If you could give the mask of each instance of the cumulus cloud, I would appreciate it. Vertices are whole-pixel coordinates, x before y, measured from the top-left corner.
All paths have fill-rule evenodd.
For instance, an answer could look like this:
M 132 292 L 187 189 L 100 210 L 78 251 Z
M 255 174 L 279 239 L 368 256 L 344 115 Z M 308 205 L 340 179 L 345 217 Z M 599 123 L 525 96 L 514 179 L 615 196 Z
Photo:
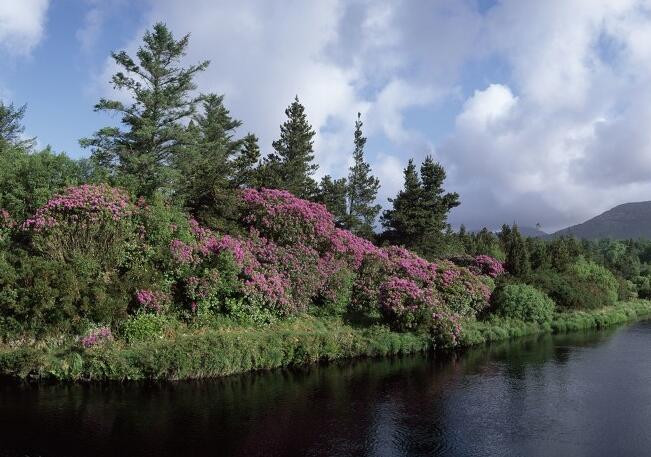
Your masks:
M 452 221 L 470 226 L 495 226 L 515 220 L 528 226 L 539 222 L 549 230 L 580 221 L 620 202 L 651 198 L 651 165 L 648 126 L 651 119 L 651 4 L 646 0 L 551 0 L 531 2 L 504 0 L 489 4 L 472 0 L 425 2 L 377 0 L 328 0 L 312 2 L 245 0 L 238 2 L 199 0 L 186 1 L 152 0 L 144 25 L 163 19 L 177 33 L 192 33 L 189 63 L 209 58 L 213 63 L 198 81 L 202 90 L 223 93 L 232 112 L 261 137 L 263 150 L 267 153 L 284 117 L 283 110 L 297 93 L 305 103 L 310 121 L 318 132 L 316 147 L 322 174 L 344 175 L 349 163 L 354 118 L 358 111 L 363 112 L 371 162 L 383 182 L 381 204 L 400 187 L 406 159 L 431 153 L 448 168 L 447 188 L 461 193 L 462 205 L 452 213 Z M 415 125 L 410 125 L 417 112 L 444 111 L 453 129 L 445 134 L 438 133 L 434 120 L 421 113 Z M 145 29 L 141 29 L 125 46 L 134 52 Z M 108 63 L 101 78 L 106 81 L 112 70 Z
M 21 0 L 19 1 L 6 1 L 0 2 L 0 48 L 12 55 L 27 55 L 40 41 L 43 35 L 47 9 L 49 4 L 49 0 Z

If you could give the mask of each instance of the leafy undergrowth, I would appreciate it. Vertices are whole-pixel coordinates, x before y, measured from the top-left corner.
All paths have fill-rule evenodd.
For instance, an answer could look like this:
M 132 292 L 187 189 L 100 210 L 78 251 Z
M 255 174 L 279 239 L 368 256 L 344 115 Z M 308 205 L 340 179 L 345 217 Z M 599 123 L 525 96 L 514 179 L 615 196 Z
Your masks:
M 380 324 L 362 328 L 346 324 L 336 318 L 317 318 L 306 316 L 262 327 L 224 326 L 218 329 L 183 329 L 177 333 L 148 341 L 128 343 L 122 340 L 111 341 L 101 346 L 84 349 L 79 343 L 58 341 L 51 346 L 41 344 L 0 347 L 0 373 L 15 378 L 37 380 L 49 379 L 75 381 L 110 380 L 173 380 L 217 377 L 255 370 L 261 370 L 362 356 L 374 357 L 404 354 L 433 349 L 432 339 L 425 334 L 397 333 Z M 556 333 L 604 327 L 642 318 L 651 314 L 651 301 L 637 301 L 591 311 L 557 313 L 550 324 L 525 323 L 517 320 L 494 317 L 486 321 L 469 321 L 464 323 L 459 343 L 462 347 L 546 332 Z
M 569 311 L 557 312 L 551 322 L 541 324 L 493 316 L 487 321 L 471 321 L 464 323 L 460 340 L 460 346 L 467 346 L 486 343 L 530 335 L 538 333 L 559 333 L 589 329 L 595 329 L 602 328 L 644 318 L 651 315 L 651 301 L 636 301 L 621 303 L 616 305 L 588 311 Z

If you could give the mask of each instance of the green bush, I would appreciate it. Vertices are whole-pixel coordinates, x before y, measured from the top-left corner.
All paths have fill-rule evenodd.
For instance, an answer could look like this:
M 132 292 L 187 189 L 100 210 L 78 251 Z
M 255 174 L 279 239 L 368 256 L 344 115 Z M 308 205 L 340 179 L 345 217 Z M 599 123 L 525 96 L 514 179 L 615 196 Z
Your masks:
M 316 306 L 313 307 L 313 313 L 317 315 L 332 315 L 340 316 L 346 313 L 350 307 L 353 291 L 353 286 L 355 279 L 355 273 L 346 268 L 341 268 L 329 278 L 323 292 L 317 300 Z
M 558 306 L 568 309 L 593 309 L 611 305 L 617 301 L 619 288 L 616 278 L 606 269 L 594 263 L 581 259 L 577 262 L 569 266 L 565 272 L 561 273 L 551 270 L 540 270 L 532 276 L 531 283 L 551 297 Z
M 552 320 L 555 305 L 551 298 L 531 285 L 523 284 L 508 284 L 497 289 L 492 298 L 496 312 L 504 317 L 522 320 L 528 322 L 546 323 Z
M 590 285 L 595 297 L 601 298 L 601 303 L 596 304 L 596 306 L 608 306 L 613 304 L 617 301 L 619 286 L 616 278 L 608 269 L 594 262 L 579 258 L 579 260 L 572 264 L 568 270 L 569 273 L 574 275 L 581 281 Z

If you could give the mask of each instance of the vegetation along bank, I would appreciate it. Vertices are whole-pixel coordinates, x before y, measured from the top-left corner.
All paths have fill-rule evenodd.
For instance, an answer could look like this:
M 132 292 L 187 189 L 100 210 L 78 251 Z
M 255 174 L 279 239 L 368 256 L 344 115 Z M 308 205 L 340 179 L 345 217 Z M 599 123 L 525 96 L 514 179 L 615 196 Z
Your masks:
M 96 109 L 120 114 L 122 125 L 105 127 L 80 143 L 91 150 L 90 159 L 75 160 L 47 149 L 36 151 L 36 142 L 23 136 L 24 107 L 0 104 L 0 374 L 27 379 L 99 380 L 200 378 L 346 357 L 388 355 L 468 345 L 536 333 L 600 327 L 646 316 L 649 312 L 651 244 L 645 241 L 580 241 L 568 237 L 546 240 L 522 237 L 516 225 L 502 227 L 501 233 L 453 231 L 447 222 L 448 213 L 460 204 L 458 194 L 444 191 L 445 168 L 428 156 L 419 167 L 410 159 L 404 171 L 404 186 L 383 213 L 375 201 L 380 185 L 364 155 L 363 122 L 358 114 L 351 143 L 352 163 L 347 177 L 315 179 L 314 131 L 297 96 L 290 104 L 271 153 L 262 158 L 255 134 L 239 135 L 243 123 L 231 117 L 220 94 L 199 94 L 193 80 L 209 63 L 180 67 L 189 37 L 177 40 L 162 23 L 144 36 L 142 47 L 134 59 L 123 52 L 112 55 L 121 70 L 112 78 L 116 88 L 131 94 L 134 104 L 102 99 Z

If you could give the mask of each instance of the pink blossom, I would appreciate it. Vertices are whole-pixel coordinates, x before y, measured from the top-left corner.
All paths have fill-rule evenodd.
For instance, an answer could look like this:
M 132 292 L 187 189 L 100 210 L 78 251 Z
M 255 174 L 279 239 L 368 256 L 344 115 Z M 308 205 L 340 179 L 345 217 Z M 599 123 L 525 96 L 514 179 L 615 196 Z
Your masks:
M 91 329 L 85 336 L 81 338 L 81 343 L 83 347 L 88 348 L 102 344 L 113 340 L 113 336 L 110 328 L 106 327 L 98 327 L 100 328 Z

